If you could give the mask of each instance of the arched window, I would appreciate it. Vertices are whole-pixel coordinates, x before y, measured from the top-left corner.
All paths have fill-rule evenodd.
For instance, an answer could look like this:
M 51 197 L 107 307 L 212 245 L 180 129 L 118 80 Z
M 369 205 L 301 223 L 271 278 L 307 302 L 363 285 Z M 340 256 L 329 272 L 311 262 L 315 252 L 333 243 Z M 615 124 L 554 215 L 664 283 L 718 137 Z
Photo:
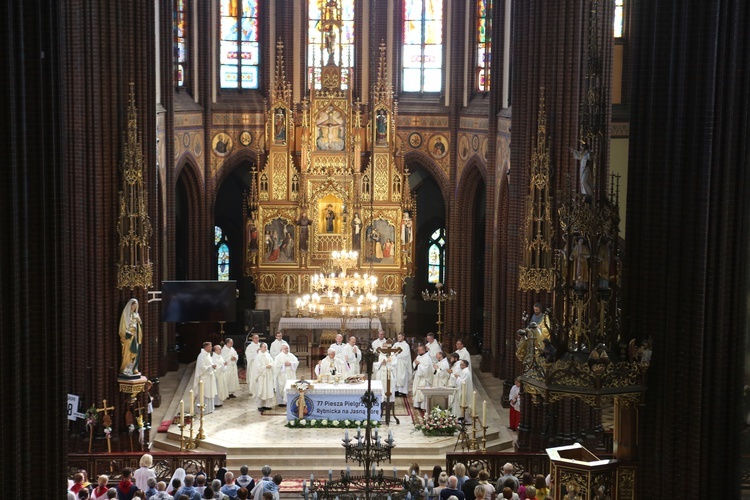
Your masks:
M 176 88 L 185 88 L 188 77 L 188 69 L 189 65 L 188 60 L 188 1 L 184 0 L 175 0 L 174 13 L 174 24 L 173 28 L 174 34 L 173 39 L 175 82 Z
M 477 61 L 476 84 L 478 92 L 488 92 L 490 89 L 490 68 L 491 46 L 491 34 L 492 30 L 491 17 L 487 14 L 492 7 L 492 0 L 477 0 L 477 18 L 476 22 L 477 42 Z
M 403 23 L 402 85 L 402 92 L 440 92 L 442 88 L 443 36 L 443 0 L 404 0 Z
M 431 235 L 428 245 L 428 283 L 434 283 L 443 282 L 445 275 L 445 232 L 444 228 L 440 228 Z
M 308 48 L 307 52 L 308 64 L 308 84 L 317 89 L 321 89 L 321 68 L 328 63 L 328 54 L 324 48 L 323 37 L 320 26 L 322 16 L 321 5 L 327 3 L 320 0 L 308 0 Z M 334 38 L 336 44 L 341 43 L 341 60 L 334 59 L 334 63 L 342 68 L 342 89 L 348 89 L 350 82 L 349 68 L 354 67 L 354 44 L 355 40 L 354 5 L 354 0 L 338 0 L 337 5 L 341 10 L 341 37 L 339 41 Z
M 220 281 L 229 281 L 229 269 L 230 265 L 229 250 L 226 237 L 223 232 L 223 231 L 219 226 L 215 226 L 215 244 L 217 260 L 217 279 Z
M 259 23 L 258 0 L 220 0 L 220 88 L 235 89 L 259 89 Z

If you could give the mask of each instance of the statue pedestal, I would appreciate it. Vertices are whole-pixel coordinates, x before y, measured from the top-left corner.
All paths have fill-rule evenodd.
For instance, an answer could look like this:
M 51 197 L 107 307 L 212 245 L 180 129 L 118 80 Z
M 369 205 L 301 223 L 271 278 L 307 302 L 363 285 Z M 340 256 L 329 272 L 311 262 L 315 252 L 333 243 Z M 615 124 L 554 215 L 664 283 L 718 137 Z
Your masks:
M 451 387 L 425 387 L 420 389 L 424 395 L 426 400 L 426 408 L 425 413 L 429 414 L 434 406 L 439 406 L 443 409 L 449 409 L 449 396 L 453 395 L 456 389 Z
M 119 389 L 122 394 L 130 396 L 130 401 L 132 402 L 136 400 L 138 394 L 144 391 L 148 379 L 141 374 L 140 377 L 135 379 L 131 378 L 124 379 L 122 378 L 118 378 Z

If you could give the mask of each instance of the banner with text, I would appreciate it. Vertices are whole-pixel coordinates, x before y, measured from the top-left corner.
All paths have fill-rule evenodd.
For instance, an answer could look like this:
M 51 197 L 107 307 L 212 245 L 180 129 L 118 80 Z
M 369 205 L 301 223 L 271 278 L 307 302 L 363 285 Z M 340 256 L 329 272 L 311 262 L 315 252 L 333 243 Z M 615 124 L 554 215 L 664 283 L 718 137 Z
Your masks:
M 349 420 L 358 421 L 367 419 L 367 408 L 361 400 L 363 394 L 305 394 L 305 417 L 299 417 L 299 394 L 289 393 L 287 397 L 287 419 L 292 420 L 296 418 L 341 420 Z M 377 403 L 371 408 L 371 420 L 381 420 L 381 409 L 382 395 L 376 394 Z

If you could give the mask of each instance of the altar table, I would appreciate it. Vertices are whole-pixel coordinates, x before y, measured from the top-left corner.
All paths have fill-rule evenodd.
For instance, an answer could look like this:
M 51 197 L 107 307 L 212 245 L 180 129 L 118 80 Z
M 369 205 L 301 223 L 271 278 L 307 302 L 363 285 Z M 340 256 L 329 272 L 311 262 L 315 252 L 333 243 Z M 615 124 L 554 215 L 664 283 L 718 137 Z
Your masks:
M 346 420 L 360 421 L 367 419 L 367 409 L 361 400 L 367 389 L 367 382 L 352 384 L 343 383 L 337 384 L 318 383 L 311 381 L 312 387 L 304 392 L 305 397 L 306 413 L 305 418 L 311 419 Z M 297 382 L 289 380 L 286 384 L 284 391 L 287 404 L 287 420 L 298 418 L 298 400 L 300 395 L 297 389 L 291 386 Z M 371 420 L 379 421 L 381 417 L 381 404 L 384 392 L 382 382 L 374 379 L 371 383 L 371 389 L 377 400 L 376 404 L 371 409 Z
M 280 317 L 278 325 L 278 330 L 295 329 L 315 330 L 330 329 L 334 329 L 339 330 L 341 326 L 341 318 L 314 318 L 304 317 L 300 318 L 294 317 Z M 347 330 L 378 330 L 381 326 L 379 318 L 353 318 L 346 321 L 346 326 Z

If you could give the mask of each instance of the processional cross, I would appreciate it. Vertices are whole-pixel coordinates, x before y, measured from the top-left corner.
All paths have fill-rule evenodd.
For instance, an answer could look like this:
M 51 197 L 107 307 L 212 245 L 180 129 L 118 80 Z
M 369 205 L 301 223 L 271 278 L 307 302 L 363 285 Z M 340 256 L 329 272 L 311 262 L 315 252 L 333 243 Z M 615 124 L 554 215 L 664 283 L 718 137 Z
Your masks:
M 299 394 L 298 403 L 298 419 L 302 419 L 305 418 L 306 405 L 305 402 L 305 391 L 315 387 L 309 382 L 305 380 L 300 380 L 295 383 L 293 387 L 297 389 Z
M 112 422 L 111 418 L 108 413 L 109 410 L 114 410 L 114 406 L 107 407 L 107 403 L 106 399 L 103 399 L 103 408 L 96 408 L 96 411 L 100 413 L 103 412 L 102 422 L 105 429 L 112 426 Z M 112 453 L 111 452 L 111 432 L 105 432 L 107 440 L 108 452 Z
M 378 352 L 385 354 L 387 358 L 386 361 L 387 378 L 386 385 L 385 399 L 386 403 L 385 405 L 386 415 L 386 423 L 388 426 L 390 422 L 391 400 L 390 402 L 391 390 L 391 379 L 390 372 L 387 368 L 387 361 L 390 356 L 394 354 L 397 355 L 402 352 L 402 348 L 398 347 L 394 348 L 389 346 L 392 344 L 386 344 L 382 347 L 378 347 Z M 400 425 L 400 422 L 395 413 L 395 402 L 393 408 L 393 417 L 396 423 Z

